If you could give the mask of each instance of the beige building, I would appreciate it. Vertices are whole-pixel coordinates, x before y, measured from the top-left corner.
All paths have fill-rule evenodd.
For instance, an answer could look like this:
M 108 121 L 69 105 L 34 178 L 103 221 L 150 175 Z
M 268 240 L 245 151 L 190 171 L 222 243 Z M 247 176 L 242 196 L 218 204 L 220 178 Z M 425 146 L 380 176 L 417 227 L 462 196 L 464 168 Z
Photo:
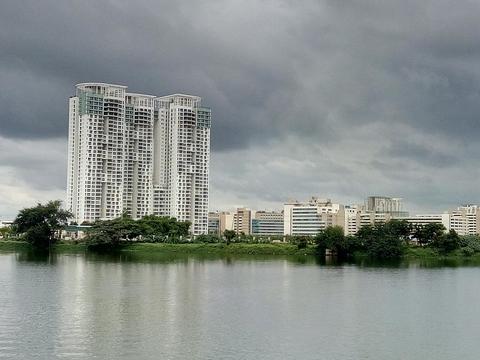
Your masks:
M 449 228 L 454 230 L 460 235 L 475 235 L 480 233 L 480 208 L 476 205 L 463 205 L 454 210 L 449 212 L 450 217 Z
M 250 209 L 244 208 L 238 208 L 235 213 L 233 217 L 233 231 L 234 229 L 237 234 L 242 234 L 248 235 L 252 233 L 252 212 Z
M 219 227 L 220 235 L 222 235 L 223 234 L 225 230 L 234 230 L 234 215 L 229 212 L 220 212 L 219 215 Z

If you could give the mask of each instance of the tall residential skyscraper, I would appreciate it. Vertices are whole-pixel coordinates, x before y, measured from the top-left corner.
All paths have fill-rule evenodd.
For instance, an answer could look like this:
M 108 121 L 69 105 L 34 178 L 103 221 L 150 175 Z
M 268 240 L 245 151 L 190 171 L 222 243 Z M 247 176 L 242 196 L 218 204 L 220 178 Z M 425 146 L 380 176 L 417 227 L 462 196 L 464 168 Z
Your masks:
M 98 219 L 112 219 L 126 213 L 137 219 L 149 214 L 172 216 L 182 221 L 190 221 L 192 234 L 207 234 L 208 223 L 210 139 L 211 109 L 201 107 L 201 99 L 196 96 L 177 94 L 161 97 L 126 92 L 127 86 L 98 83 L 85 83 L 76 85 L 76 96 L 71 97 L 69 103 L 69 131 L 67 205 L 77 223 L 92 222 Z

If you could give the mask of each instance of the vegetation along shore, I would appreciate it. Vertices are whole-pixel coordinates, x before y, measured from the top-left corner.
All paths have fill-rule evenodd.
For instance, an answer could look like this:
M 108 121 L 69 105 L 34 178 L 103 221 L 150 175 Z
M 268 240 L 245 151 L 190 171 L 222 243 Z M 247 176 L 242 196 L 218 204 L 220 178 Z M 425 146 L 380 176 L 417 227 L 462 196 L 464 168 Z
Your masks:
M 263 237 L 239 234 L 227 229 L 222 236 L 212 235 L 204 235 L 193 237 L 189 234 L 190 223 L 167 217 L 148 216 L 136 221 L 126 216 L 117 219 L 93 223 L 82 240 L 60 241 L 60 234 L 67 224 L 69 214 L 60 208 L 60 202 L 54 201 L 44 205 L 40 204 L 32 208 L 23 209 L 16 218 L 13 227 L 1 233 L 0 250 L 41 249 L 68 252 L 96 251 L 107 252 L 119 251 L 126 252 L 162 252 L 171 253 L 232 255 L 236 254 L 267 255 L 311 255 L 323 257 L 329 255 L 344 259 L 359 257 L 367 257 L 372 259 L 480 257 L 480 236 L 460 236 L 453 231 L 448 232 L 439 224 L 429 224 L 422 226 L 413 226 L 404 221 L 396 220 L 364 227 L 354 236 L 344 236 L 342 227 L 337 226 L 329 227 L 321 231 L 314 237 L 301 236 Z

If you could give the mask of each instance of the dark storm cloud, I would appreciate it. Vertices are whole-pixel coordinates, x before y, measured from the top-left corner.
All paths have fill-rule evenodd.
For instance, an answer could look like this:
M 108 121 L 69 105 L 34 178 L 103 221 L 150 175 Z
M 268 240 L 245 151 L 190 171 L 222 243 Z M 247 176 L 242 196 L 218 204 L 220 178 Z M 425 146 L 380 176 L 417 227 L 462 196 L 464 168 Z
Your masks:
M 238 192 L 237 198 L 269 203 L 290 196 L 302 197 L 316 194 L 342 198 L 361 198 L 370 192 L 401 193 L 433 206 L 444 206 L 440 196 L 430 190 L 435 187 L 446 197 L 476 201 L 474 188 L 462 183 L 463 192 L 446 189 L 455 179 L 450 175 L 453 169 L 477 176 L 470 162 L 460 160 L 466 156 L 472 160 L 479 149 L 475 144 L 480 131 L 480 21 L 480 3 L 445 0 L 361 1 L 275 1 L 271 0 L 141 1 L 7 1 L 0 4 L 0 138 L 43 142 L 53 138 L 65 139 L 67 132 L 67 97 L 73 94 L 75 83 L 90 81 L 112 82 L 128 85 L 131 91 L 162 95 L 175 92 L 198 93 L 213 110 L 212 147 L 216 163 L 212 163 L 213 199 L 222 206 L 235 201 L 228 192 Z M 254 165 L 262 153 L 281 157 L 290 168 L 282 169 L 274 163 L 258 182 L 259 169 Z M 31 177 L 24 162 L 17 160 L 16 176 L 26 179 Z M 39 169 L 45 185 L 64 183 Z M 409 185 L 431 179 L 433 167 L 436 186 Z M 0 157 L 0 169 L 15 166 L 9 159 Z M 242 184 L 238 179 L 238 161 L 243 163 Z M 291 172 L 299 165 L 306 172 Z M 33 161 L 26 152 L 23 161 Z
M 66 135 L 66 96 L 73 93 L 73 83 L 85 81 L 106 81 L 127 84 L 134 91 L 161 94 L 177 91 L 187 91 L 202 95 L 215 112 L 213 148 L 217 150 L 239 147 L 292 133 L 330 140 L 340 135 L 338 130 L 374 121 L 403 122 L 421 130 L 470 137 L 480 131 L 477 118 L 480 108 L 480 42 L 477 37 L 480 27 L 476 17 L 480 9 L 475 3 L 460 4 L 449 1 L 404 1 L 380 3 L 376 1 L 318 2 L 252 1 L 157 2 L 81 1 L 67 2 L 45 1 L 9 2 L 2 4 L 0 30 L 2 95 L 0 101 L 3 112 L 0 132 L 5 135 L 19 137 L 45 137 Z M 22 95 L 28 96 L 28 107 L 24 102 Z
M 391 158 L 398 158 L 410 160 L 415 158 L 422 166 L 435 167 L 449 167 L 462 161 L 462 159 L 453 154 L 441 152 L 431 148 L 425 145 L 403 140 L 394 141 L 386 151 L 386 155 Z

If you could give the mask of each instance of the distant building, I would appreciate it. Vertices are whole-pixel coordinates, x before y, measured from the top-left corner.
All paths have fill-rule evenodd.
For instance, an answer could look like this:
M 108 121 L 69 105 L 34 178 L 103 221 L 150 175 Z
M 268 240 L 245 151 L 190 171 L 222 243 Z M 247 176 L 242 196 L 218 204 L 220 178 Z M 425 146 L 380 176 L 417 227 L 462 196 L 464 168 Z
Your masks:
M 252 233 L 252 212 L 250 209 L 244 208 L 238 208 L 235 214 L 233 219 L 234 225 L 234 229 L 237 234 L 242 234 L 248 235 Z
M 220 216 L 219 212 L 209 212 L 208 215 L 208 234 L 216 235 L 220 235 Z
M 234 230 L 234 215 L 229 212 L 222 212 L 220 213 L 219 214 L 219 231 L 220 235 L 224 235 L 225 230 Z
M 284 234 L 284 217 L 283 212 L 277 212 L 273 211 L 269 212 L 265 211 L 257 211 L 254 216 L 252 220 L 252 234 L 255 235 L 265 236 L 282 235 Z
M 345 223 L 344 227 L 345 231 L 345 235 L 355 235 L 361 227 L 368 225 L 372 225 L 380 223 L 384 223 L 393 219 L 407 217 L 409 213 L 403 210 L 402 199 L 382 196 L 371 196 L 367 198 L 365 205 L 349 205 L 344 207 L 345 217 Z
M 429 214 L 420 214 L 408 217 L 398 218 L 400 220 L 404 220 L 413 225 L 417 225 L 422 226 L 433 223 L 440 224 L 444 226 L 447 231 L 450 229 L 450 214 L 446 212 L 445 213 Z
M 450 224 L 449 229 L 455 230 L 459 235 L 475 235 L 480 233 L 480 208 L 476 205 L 463 205 L 454 210 L 449 212 L 450 218 Z
M 408 212 L 403 211 L 403 206 L 401 198 L 394 198 L 382 196 L 371 196 L 367 198 L 366 205 L 366 212 L 382 213 L 389 214 L 396 217 L 408 216 Z
M 91 226 L 75 225 L 68 225 L 63 228 L 60 235 L 63 241 L 64 240 L 79 240 L 83 239 L 86 235 Z
M 14 221 L 12 220 L 0 220 L 0 228 L 7 227 L 9 227 L 13 225 Z
M 345 225 L 345 217 L 344 206 L 340 204 L 332 203 L 330 199 L 323 199 L 312 197 L 309 201 L 305 202 L 294 201 L 290 201 L 284 204 L 284 235 L 316 235 L 319 231 L 331 226 L 341 226 L 343 229 Z

